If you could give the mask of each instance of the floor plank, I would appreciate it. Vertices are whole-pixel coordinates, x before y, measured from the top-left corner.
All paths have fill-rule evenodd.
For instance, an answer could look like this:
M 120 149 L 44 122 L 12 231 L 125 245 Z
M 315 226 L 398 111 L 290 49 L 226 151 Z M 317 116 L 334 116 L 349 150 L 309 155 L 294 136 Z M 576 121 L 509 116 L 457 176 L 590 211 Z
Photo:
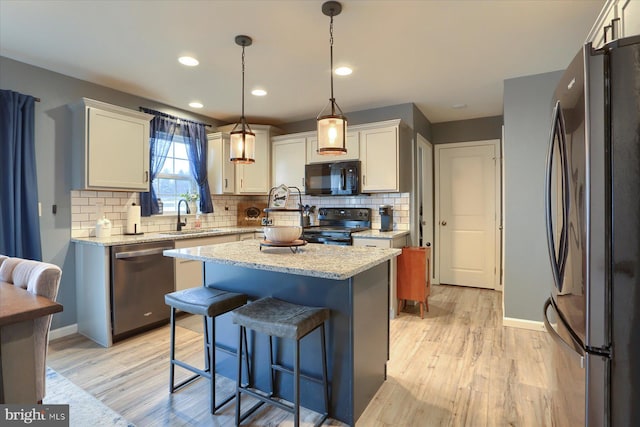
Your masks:
M 434 285 L 429 300 L 430 311 L 420 320 L 418 307 L 408 306 L 405 312 L 391 322 L 391 359 L 388 364 L 388 379 L 379 390 L 357 423 L 358 427 L 381 426 L 486 426 L 557 426 L 562 424 L 552 418 L 549 386 L 550 370 L 542 356 L 552 347 L 546 333 L 502 327 L 501 294 L 490 290 Z M 201 380 L 173 395 L 168 393 L 169 331 L 166 326 L 126 340 L 106 349 L 79 335 L 75 335 L 51 341 L 47 364 L 138 426 L 233 426 L 234 406 L 231 402 L 216 416 L 209 415 L 206 382 Z M 190 316 L 179 318 L 177 332 L 177 356 L 202 366 L 201 319 Z M 270 407 L 261 411 L 244 424 L 258 426 L 292 426 L 291 415 Z M 226 378 L 218 378 L 218 389 L 223 393 L 233 390 L 234 383 Z M 303 413 L 304 425 L 312 425 L 319 415 L 306 409 Z M 186 372 L 176 369 L 177 380 L 187 377 Z M 328 420 L 325 425 L 345 425 L 334 420 Z

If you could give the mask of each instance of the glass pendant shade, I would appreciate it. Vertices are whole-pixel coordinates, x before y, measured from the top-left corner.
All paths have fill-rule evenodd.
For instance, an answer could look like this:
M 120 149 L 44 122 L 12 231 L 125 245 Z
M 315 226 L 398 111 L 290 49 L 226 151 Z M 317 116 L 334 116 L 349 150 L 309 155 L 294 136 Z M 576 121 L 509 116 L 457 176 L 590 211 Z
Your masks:
M 255 163 L 255 135 L 248 126 L 244 126 L 244 123 L 237 125 L 230 133 L 230 161 L 242 164 L 250 164 Z M 240 126 L 239 130 L 235 129 Z
M 318 153 L 328 155 L 341 155 L 347 153 L 346 144 L 346 130 L 347 122 L 346 117 L 339 115 L 326 115 L 318 117 L 317 121 Z

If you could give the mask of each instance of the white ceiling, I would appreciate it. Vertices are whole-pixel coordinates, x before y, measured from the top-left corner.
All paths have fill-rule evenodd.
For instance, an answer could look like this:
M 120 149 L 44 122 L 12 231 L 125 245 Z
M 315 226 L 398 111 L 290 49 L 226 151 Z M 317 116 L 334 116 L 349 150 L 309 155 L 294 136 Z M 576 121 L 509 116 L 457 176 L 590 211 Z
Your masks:
M 316 117 L 329 98 L 329 18 L 321 13 L 322 0 L 153 0 L 137 1 L 39 0 L 0 0 L 0 55 L 228 122 L 238 120 L 241 98 L 241 48 L 234 43 L 235 36 L 243 33 L 253 38 L 253 45 L 246 48 L 246 116 L 250 122 L 279 124 Z M 334 19 L 334 65 L 348 64 L 355 70 L 350 77 L 335 77 L 335 97 L 345 113 L 413 101 L 432 123 L 502 114 L 503 79 L 564 69 L 582 44 L 605 0 L 446 0 L 342 0 L 343 12 Z M 188 53 L 200 59 L 200 66 L 190 69 L 177 63 L 177 57 Z M 262 99 L 248 94 L 257 85 L 269 91 Z M 202 110 L 192 109 L 186 104 L 195 99 L 205 104 Z M 465 109 L 452 109 L 453 104 L 468 104 Z

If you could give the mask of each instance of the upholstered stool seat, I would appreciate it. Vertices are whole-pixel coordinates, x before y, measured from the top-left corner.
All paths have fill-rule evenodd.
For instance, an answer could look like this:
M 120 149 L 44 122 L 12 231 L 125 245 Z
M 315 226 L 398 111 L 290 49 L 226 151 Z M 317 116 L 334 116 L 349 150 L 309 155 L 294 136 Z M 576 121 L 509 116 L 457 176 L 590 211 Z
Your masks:
M 201 377 L 210 379 L 210 408 L 211 414 L 235 397 L 235 394 L 230 395 L 216 405 L 215 392 L 215 349 L 234 355 L 234 351 L 216 345 L 215 336 L 215 318 L 219 316 L 244 305 L 247 301 L 247 296 L 243 294 L 230 292 L 208 287 L 196 287 L 171 293 L 165 295 L 165 303 L 171 307 L 170 325 L 171 329 L 170 368 L 170 394 Z M 204 332 L 205 370 L 199 369 L 175 358 L 175 315 L 177 309 L 191 314 L 204 316 Z M 174 380 L 175 366 L 177 365 L 196 374 L 176 385 Z M 247 357 L 247 373 L 250 374 Z
M 321 424 L 328 415 L 328 389 L 325 332 L 325 321 L 329 319 L 330 313 L 328 308 L 301 306 L 273 298 L 267 297 L 240 307 L 232 312 L 232 321 L 240 326 L 238 350 L 238 374 L 241 370 L 241 358 L 243 342 L 246 346 L 246 328 L 269 336 L 270 342 L 271 389 L 267 395 L 260 393 L 237 381 L 236 392 L 236 426 L 255 410 L 255 406 L 242 415 L 240 397 L 243 392 L 265 403 L 270 404 L 292 413 L 294 417 L 294 425 L 299 427 L 300 387 L 300 340 L 314 330 L 320 328 L 321 335 L 322 363 L 322 370 L 323 374 L 321 379 L 304 375 L 304 379 L 318 382 L 323 385 L 325 410 L 323 415 L 316 425 Z M 281 338 L 295 340 L 292 370 L 273 363 L 273 338 Z M 278 372 L 287 372 L 293 374 L 294 378 L 293 395 L 293 405 L 287 404 L 274 398 L 274 375 Z

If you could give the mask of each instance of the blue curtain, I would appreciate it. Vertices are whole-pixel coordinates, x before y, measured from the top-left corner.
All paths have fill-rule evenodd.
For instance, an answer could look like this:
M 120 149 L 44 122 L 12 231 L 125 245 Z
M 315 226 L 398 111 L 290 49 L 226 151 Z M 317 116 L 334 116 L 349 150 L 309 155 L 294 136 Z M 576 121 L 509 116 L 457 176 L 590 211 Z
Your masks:
M 182 135 L 187 147 L 187 152 L 193 177 L 197 184 L 199 191 L 200 211 L 203 213 L 213 213 L 214 211 L 207 176 L 207 138 L 205 125 L 200 123 L 188 122 L 181 124 L 182 128 Z
M 140 193 L 141 216 L 148 216 L 159 213 L 159 209 L 157 197 L 153 184 L 158 174 L 163 167 L 176 130 L 176 124 L 174 120 L 156 114 L 150 125 L 150 191 Z M 150 114 L 154 114 L 154 110 L 149 110 L 141 109 Z
M 34 110 L 35 98 L 8 90 L 0 90 L 0 208 L 0 254 L 41 261 L 42 257 L 39 219 L 34 129 Z

